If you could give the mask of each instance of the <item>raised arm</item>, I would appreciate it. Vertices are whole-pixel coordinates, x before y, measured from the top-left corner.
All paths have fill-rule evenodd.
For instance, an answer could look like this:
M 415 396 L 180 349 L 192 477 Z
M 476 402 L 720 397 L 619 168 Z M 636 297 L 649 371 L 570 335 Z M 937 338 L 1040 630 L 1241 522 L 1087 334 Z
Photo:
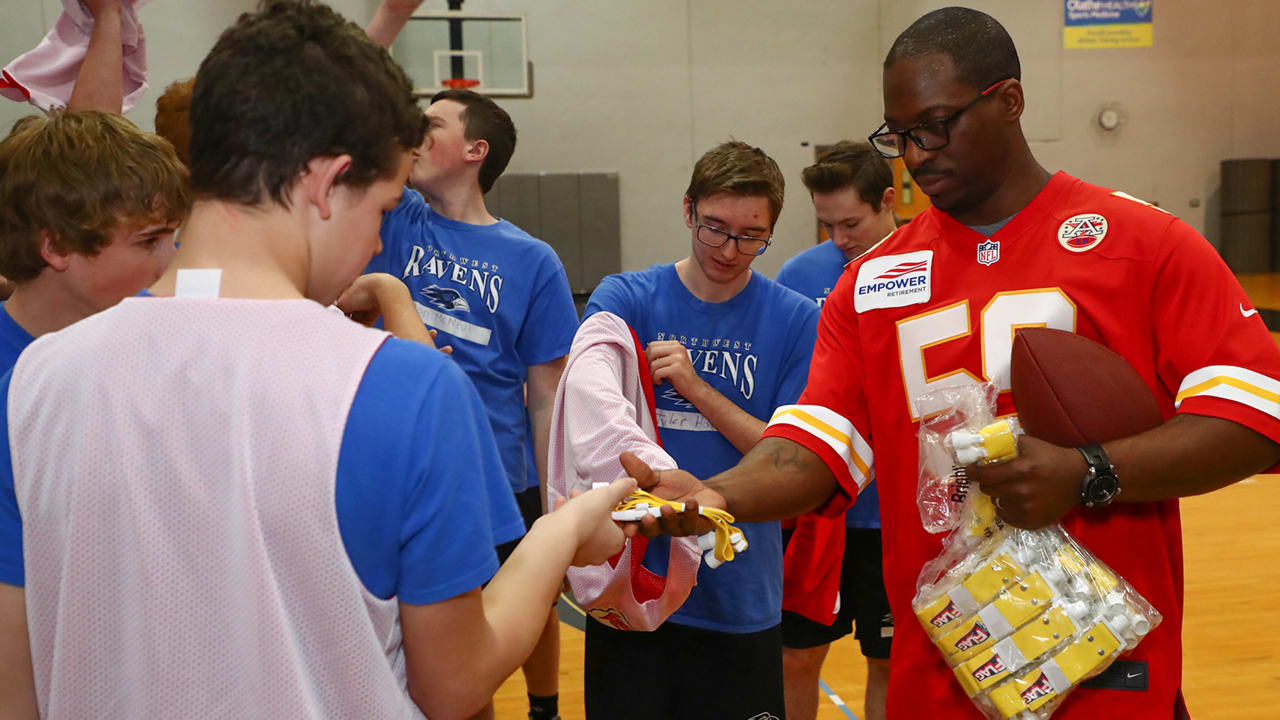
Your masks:
M 343 293 L 336 302 L 337 307 L 356 321 L 368 326 L 382 318 L 386 330 L 397 337 L 435 347 L 436 331 L 426 329 L 415 309 L 407 286 L 393 276 L 383 273 L 368 273 L 357 278 Z M 441 348 L 444 353 L 452 353 L 451 346 Z
M 653 341 L 645 348 L 655 386 L 669 381 L 681 395 L 694 406 L 740 453 L 745 453 L 755 445 L 764 429 L 766 424 L 748 413 L 701 378 L 693 367 L 687 350 L 679 341 Z
M 121 33 L 121 9 L 119 0 L 82 0 L 95 19 L 86 53 L 67 106 L 67 111 L 93 110 L 116 114 L 121 114 L 123 106 L 123 53 Z
M 371 40 L 388 49 L 423 0 L 383 0 L 375 12 L 374 16 L 366 28 L 366 33 Z

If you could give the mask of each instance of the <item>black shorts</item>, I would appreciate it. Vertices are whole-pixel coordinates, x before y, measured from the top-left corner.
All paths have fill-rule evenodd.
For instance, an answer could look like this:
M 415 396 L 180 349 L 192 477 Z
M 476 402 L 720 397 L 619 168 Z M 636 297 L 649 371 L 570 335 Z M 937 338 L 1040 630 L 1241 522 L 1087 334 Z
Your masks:
M 780 720 L 785 717 L 782 671 L 780 625 L 751 634 L 722 633 L 666 622 L 653 632 L 621 632 L 588 618 L 586 626 L 584 669 L 586 719 L 596 720 Z
M 879 659 L 889 659 L 893 630 L 893 621 L 883 581 L 881 530 L 846 527 L 845 551 L 841 570 L 840 609 L 833 624 L 828 627 L 795 613 L 784 611 L 781 627 L 784 647 L 794 649 L 807 649 L 830 643 L 851 633 L 858 639 L 864 656 Z M 784 534 L 784 543 L 791 536 L 789 531 Z
M 533 524 L 542 514 L 541 498 L 539 492 L 539 486 L 535 485 L 514 496 L 527 530 L 531 529 Z M 504 564 L 519 543 L 524 538 L 517 538 L 506 543 L 496 546 L 499 563 Z

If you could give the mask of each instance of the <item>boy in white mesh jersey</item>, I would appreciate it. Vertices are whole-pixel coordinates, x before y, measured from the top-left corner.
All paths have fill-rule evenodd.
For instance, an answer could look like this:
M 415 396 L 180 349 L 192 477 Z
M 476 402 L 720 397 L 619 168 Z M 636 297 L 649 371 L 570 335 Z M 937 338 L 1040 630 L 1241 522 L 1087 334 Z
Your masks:
M 599 563 L 622 547 L 622 535 L 607 513 L 635 484 L 625 480 L 585 495 L 539 521 L 497 576 L 482 474 L 503 472 L 476 392 L 448 358 L 422 345 L 391 339 L 325 310 L 377 251 L 380 214 L 396 204 L 423 127 L 408 81 L 386 52 L 323 5 L 274 0 L 224 33 L 197 74 L 192 107 L 191 162 L 196 202 L 175 261 L 148 293 L 35 341 L 0 383 L 4 411 L 0 426 L 0 683 L 0 718 L 99 718 L 179 717 L 242 718 L 460 717 L 475 711 L 532 649 L 544 620 L 526 608 L 549 606 L 570 562 Z

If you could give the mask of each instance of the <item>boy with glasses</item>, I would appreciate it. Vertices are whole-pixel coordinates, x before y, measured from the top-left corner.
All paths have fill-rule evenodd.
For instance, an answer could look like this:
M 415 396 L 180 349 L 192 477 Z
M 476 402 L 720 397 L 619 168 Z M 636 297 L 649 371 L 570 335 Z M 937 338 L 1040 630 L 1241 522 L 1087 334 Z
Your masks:
M 767 250 L 783 200 L 784 180 L 775 162 L 760 149 L 729 141 L 708 151 L 697 161 L 684 200 L 685 221 L 691 232 L 691 255 L 677 262 L 606 277 L 592 295 L 583 315 L 606 311 L 622 318 L 644 343 L 655 389 L 658 428 L 664 448 L 683 468 L 713 474 L 732 466 L 758 438 L 775 407 L 793 402 L 804 385 L 819 311 L 813 303 L 750 269 L 753 260 Z M 751 546 L 734 560 L 715 569 L 700 568 L 697 583 L 684 605 L 653 633 L 623 632 L 593 621 L 586 626 L 586 715 L 593 720 L 784 717 L 781 658 L 781 533 L 777 522 L 740 524 Z M 645 557 L 645 566 L 665 570 L 669 541 L 651 543 Z

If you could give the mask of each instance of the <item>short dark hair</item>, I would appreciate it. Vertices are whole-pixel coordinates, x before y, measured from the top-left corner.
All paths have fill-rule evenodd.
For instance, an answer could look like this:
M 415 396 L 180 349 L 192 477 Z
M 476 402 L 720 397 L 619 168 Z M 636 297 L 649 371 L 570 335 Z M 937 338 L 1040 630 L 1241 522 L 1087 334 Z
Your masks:
M 269 201 L 285 206 L 294 182 L 314 157 L 350 155 L 353 163 L 337 182 L 362 189 L 396 171 L 403 153 L 421 144 L 426 121 L 414 102 L 410 80 L 385 50 L 368 39 L 363 30 L 328 7 L 308 0 L 263 0 L 257 13 L 242 15 L 219 39 L 199 68 L 192 96 L 190 154 L 193 190 L 197 196 L 256 206 Z
M 857 142 L 844 140 L 824 151 L 816 163 L 802 170 L 802 180 L 810 193 L 829 193 L 853 186 L 861 200 L 871 206 L 874 211 L 879 212 L 884 191 L 893 186 L 892 172 L 884 158 L 866 142 Z
M 991 16 L 976 10 L 960 7 L 947 7 L 926 14 L 913 23 L 896 38 L 883 63 L 886 69 L 902 59 L 938 53 L 949 57 L 954 65 L 958 80 L 979 89 L 984 89 L 994 83 L 1009 78 L 1021 79 L 1020 62 L 1012 39 L 1003 26 Z
M 735 139 L 720 144 L 703 154 L 695 164 L 685 196 L 695 203 L 705 197 L 721 192 L 749 196 L 758 196 L 766 198 L 770 206 L 771 224 L 775 224 L 783 207 L 785 180 L 776 162 L 761 149 Z
M 431 98 L 430 105 L 442 100 L 452 100 L 465 106 L 462 115 L 465 138 L 472 140 L 484 139 L 488 144 L 489 151 L 480 168 L 478 180 L 483 193 L 487 193 L 506 168 L 514 152 L 517 141 L 517 132 L 510 115 L 490 98 L 468 89 L 447 89 L 436 94 Z
M 47 265 L 40 251 L 41 234 L 47 232 L 58 249 L 86 256 L 94 256 L 111 241 L 111 234 L 122 227 L 181 221 L 191 208 L 188 175 L 169 142 L 155 134 L 144 132 L 120 115 L 95 111 L 56 111 L 48 115 L 29 116 L 18 121 L 0 145 L 0 274 L 19 284 L 36 278 Z

